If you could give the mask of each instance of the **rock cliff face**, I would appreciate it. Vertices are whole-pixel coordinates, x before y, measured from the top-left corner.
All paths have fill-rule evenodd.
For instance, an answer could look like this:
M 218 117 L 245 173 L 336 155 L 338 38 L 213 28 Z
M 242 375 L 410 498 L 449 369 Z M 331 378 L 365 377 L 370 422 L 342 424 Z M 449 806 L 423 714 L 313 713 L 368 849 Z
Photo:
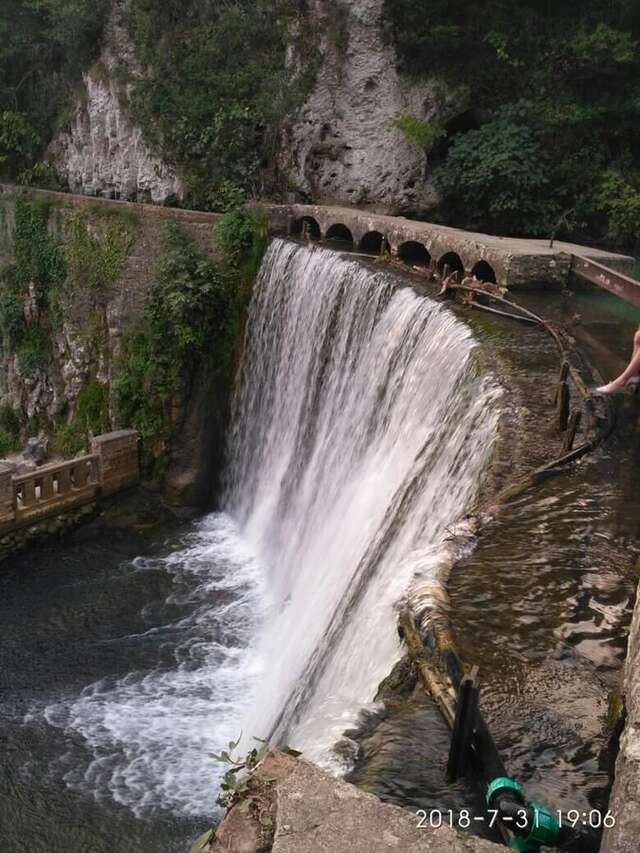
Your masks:
M 428 84 L 413 84 L 399 77 L 394 48 L 383 35 L 383 0 L 333 0 L 311 0 L 307 8 L 317 33 L 321 34 L 320 61 L 314 88 L 300 110 L 289 119 L 282 132 L 279 166 L 298 199 L 312 199 L 320 203 L 351 204 L 391 213 L 430 209 L 437 199 L 432 186 L 425 179 L 428 164 L 424 150 L 406 140 L 392 122 L 401 114 L 435 122 L 451 116 L 460 97 L 435 81 Z M 74 192 L 163 203 L 170 197 L 182 198 L 183 190 L 175 169 L 149 150 L 127 107 L 130 82 L 142 73 L 122 21 L 127 7 L 119 0 L 109 20 L 100 61 L 84 76 L 85 91 L 77 103 L 70 126 L 55 138 L 48 154 Z M 298 54 L 293 34 L 289 62 L 293 71 L 309 59 Z
M 56 166 L 59 173 L 68 183 L 71 191 L 106 197 L 162 203 L 169 197 L 181 198 L 182 192 L 181 183 L 174 169 L 150 151 L 143 140 L 141 131 L 128 113 L 127 106 L 131 83 L 119 82 L 124 78 L 131 80 L 141 73 L 129 39 L 121 21 L 122 5 L 116 4 L 107 26 L 103 49 L 99 60 L 83 77 L 84 91 L 78 100 L 69 127 L 54 137 L 47 156 Z
M 324 34 L 322 48 L 323 59 L 313 93 L 285 132 L 282 146 L 281 165 L 293 184 L 318 203 L 346 203 L 390 213 L 428 209 L 437 201 L 433 188 L 425 179 L 427 160 L 424 150 L 406 140 L 392 122 L 400 115 L 409 115 L 435 123 L 452 110 L 452 94 L 436 81 L 426 85 L 413 84 L 398 76 L 394 48 L 385 41 L 383 29 L 383 0 L 359 0 L 341 5 L 345 20 L 329 22 L 326 2 L 315 0 L 310 11 L 317 20 L 317 30 Z

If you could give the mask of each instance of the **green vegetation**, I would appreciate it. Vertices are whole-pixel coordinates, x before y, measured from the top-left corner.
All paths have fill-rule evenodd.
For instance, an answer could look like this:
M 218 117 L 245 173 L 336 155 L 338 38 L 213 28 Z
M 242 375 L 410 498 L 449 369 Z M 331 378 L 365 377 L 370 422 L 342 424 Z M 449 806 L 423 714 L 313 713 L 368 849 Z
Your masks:
M 15 178 L 23 174 L 25 182 L 33 179 L 41 181 L 47 177 L 46 170 L 30 173 L 45 147 L 70 100 L 81 74 L 96 54 L 108 5 L 107 0 L 6 0 L 0 7 L 0 175 Z
M 304 95 L 314 77 L 316 61 L 314 43 L 295 0 L 238 0 L 232 3 L 202 3 L 195 0 L 170 0 L 161 4 L 154 0 L 132 0 L 127 21 L 138 57 L 146 71 L 145 78 L 134 81 L 132 108 L 148 139 L 166 158 L 177 163 L 188 191 L 187 204 L 217 210 L 225 209 L 230 184 L 256 195 L 276 192 L 281 180 L 277 174 L 276 153 L 278 134 L 284 116 Z M 300 42 L 305 43 L 304 72 L 295 80 L 285 65 L 287 42 L 296 28 Z
M 64 259 L 59 245 L 49 232 L 50 205 L 39 199 L 31 201 L 17 200 L 15 208 L 14 251 L 15 263 L 0 270 L 0 333 L 5 354 L 16 352 L 20 370 L 28 376 L 49 362 L 52 336 L 49 321 L 49 306 L 66 275 Z
M 20 418 L 17 412 L 9 405 L 5 403 L 0 406 L 0 457 L 4 457 L 9 453 L 18 449 L 20 440 Z
M 28 200 L 17 198 L 15 202 L 15 222 L 12 237 L 14 262 L 0 271 L 0 338 L 5 357 L 16 354 L 19 369 L 26 377 L 47 369 L 53 359 L 53 344 L 64 320 L 75 319 L 75 328 L 90 363 L 90 375 L 94 372 L 102 353 L 101 346 L 104 339 L 105 305 L 109 287 L 120 277 L 134 241 L 137 218 L 129 212 L 98 210 L 82 214 L 68 209 L 57 209 L 42 199 Z M 56 452 L 71 455 L 86 447 L 90 435 L 108 431 L 110 427 L 108 387 L 92 378 L 78 394 L 73 419 L 56 425 L 52 438 L 52 447 Z M 5 435 L 16 437 L 16 424 L 0 411 L 0 447 L 9 446 Z M 45 420 L 36 429 L 50 430 L 53 426 Z
M 117 407 L 121 424 L 138 428 L 142 437 L 147 466 L 159 474 L 157 465 L 172 436 L 175 425 L 175 407 L 182 389 L 187 388 L 199 369 L 208 365 L 223 383 L 231 384 L 234 352 L 241 314 L 246 304 L 251 267 L 255 267 L 265 242 L 264 220 L 257 212 L 249 213 L 234 209 L 226 213 L 214 236 L 221 258 L 211 260 L 178 223 L 170 222 L 165 226 L 163 253 L 158 265 L 141 323 L 126 339 L 115 385 Z
M 53 434 L 51 441 L 52 450 L 65 456 L 72 456 L 82 450 L 88 449 L 90 436 L 110 431 L 109 402 L 109 390 L 107 385 L 101 383 L 96 380 L 92 380 L 82 388 L 77 398 L 75 415 L 70 421 L 60 424 Z
M 468 89 L 469 121 L 466 133 L 458 126 L 443 146 L 448 156 L 434 175 L 443 196 L 442 217 L 456 225 L 491 229 L 503 233 L 548 235 L 560 219 L 566 222 L 564 236 L 597 240 L 629 249 L 637 248 L 640 231 L 640 141 L 637 130 L 640 119 L 640 6 L 633 0 L 587 0 L 579 5 L 535 0 L 516 2 L 465 0 L 454 4 L 441 0 L 424 5 L 408 0 L 385 0 L 385 16 L 399 55 L 402 70 L 408 75 L 435 77 Z
M 410 143 L 426 149 L 430 148 L 438 141 L 447 135 L 446 130 L 417 117 L 409 114 L 401 114 L 396 117 L 392 123 L 395 128 L 399 130 L 405 139 Z
M 65 256 L 70 286 L 87 286 L 95 292 L 105 291 L 121 275 L 134 242 L 136 220 L 129 215 L 107 209 L 95 213 L 90 219 L 83 211 L 72 214 L 66 227 Z

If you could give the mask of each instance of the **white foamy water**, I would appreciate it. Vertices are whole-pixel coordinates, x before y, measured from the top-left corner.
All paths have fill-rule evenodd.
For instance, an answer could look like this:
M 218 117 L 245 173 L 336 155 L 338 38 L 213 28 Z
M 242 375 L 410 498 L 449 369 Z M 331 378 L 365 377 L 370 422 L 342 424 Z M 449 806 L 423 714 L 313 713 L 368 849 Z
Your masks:
M 477 372 L 469 330 L 440 305 L 398 285 L 397 279 L 323 249 L 310 250 L 276 239 L 267 252 L 252 301 L 231 442 L 225 514 L 213 515 L 198 525 L 183 549 L 163 561 L 139 559 L 136 570 L 161 569 L 174 575 L 176 601 L 189 614 L 154 630 L 166 661 L 156 669 L 93 685 L 76 699 L 47 708 L 50 723 L 82 736 L 95 757 L 88 769 L 66 770 L 67 783 L 118 800 L 141 814 L 159 806 L 185 814 L 210 814 L 219 770 L 207 756 L 240 733 L 289 742 L 322 763 L 331 764 L 331 746 L 373 698 L 378 684 L 401 654 L 394 611 L 412 583 L 433 577 L 443 557 L 447 527 L 463 516 L 474 499 L 496 430 L 499 391 Z
M 174 577 L 174 591 L 166 602 L 189 614 L 141 635 L 123 638 L 129 643 L 154 641 L 163 660 L 156 669 L 130 673 L 125 679 L 106 679 L 87 688 L 77 699 L 49 705 L 44 716 L 51 725 L 82 735 L 95 758 L 87 765 L 69 766 L 68 756 L 62 758 L 57 769 L 71 787 L 92 792 L 98 800 L 109 796 L 141 815 L 159 808 L 190 815 L 207 815 L 213 811 L 220 774 L 224 771 L 208 755 L 239 735 L 240 719 L 262 664 L 250 644 L 259 627 L 268 596 L 262 572 L 229 517 L 218 513 L 199 523 L 180 549 L 165 559 L 137 560 L 133 571 L 166 571 Z
M 443 306 L 398 286 L 398 280 L 326 250 L 313 251 L 276 241 L 268 253 L 254 298 L 237 409 L 229 475 L 229 509 L 261 562 L 273 600 L 258 649 L 269 677 L 259 683 L 243 731 L 289 742 L 320 763 L 330 763 L 330 746 L 352 722 L 400 654 L 394 609 L 412 582 L 428 580 L 437 571 L 447 527 L 461 517 L 475 497 L 480 476 L 492 446 L 497 424 L 497 387 L 476 374 L 471 334 Z

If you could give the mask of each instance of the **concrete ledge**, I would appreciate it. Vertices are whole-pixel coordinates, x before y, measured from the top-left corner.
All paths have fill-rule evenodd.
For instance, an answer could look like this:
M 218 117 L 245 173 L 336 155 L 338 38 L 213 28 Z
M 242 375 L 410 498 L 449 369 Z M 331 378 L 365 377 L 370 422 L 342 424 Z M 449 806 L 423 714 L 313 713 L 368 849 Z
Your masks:
M 308 762 L 276 752 L 270 754 L 257 772 L 247 799 L 230 810 L 218 830 L 216 840 L 203 849 L 212 853 L 257 853 L 262 850 L 271 850 L 275 853 L 382 853 L 389 851 L 400 853 L 497 853 L 505 848 L 449 828 L 419 828 L 417 818 L 408 811 L 382 802 L 376 797 L 331 776 Z M 270 828 L 265 838 L 265 826 Z

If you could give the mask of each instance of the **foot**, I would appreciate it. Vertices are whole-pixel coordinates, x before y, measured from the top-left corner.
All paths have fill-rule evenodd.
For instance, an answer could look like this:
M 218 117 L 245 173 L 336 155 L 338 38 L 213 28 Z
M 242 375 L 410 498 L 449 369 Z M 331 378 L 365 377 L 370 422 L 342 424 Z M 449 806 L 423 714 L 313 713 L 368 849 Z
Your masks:
M 622 389 L 624 386 L 616 382 L 612 382 L 608 384 L 597 388 L 596 389 L 596 393 L 605 395 L 614 393 Z

